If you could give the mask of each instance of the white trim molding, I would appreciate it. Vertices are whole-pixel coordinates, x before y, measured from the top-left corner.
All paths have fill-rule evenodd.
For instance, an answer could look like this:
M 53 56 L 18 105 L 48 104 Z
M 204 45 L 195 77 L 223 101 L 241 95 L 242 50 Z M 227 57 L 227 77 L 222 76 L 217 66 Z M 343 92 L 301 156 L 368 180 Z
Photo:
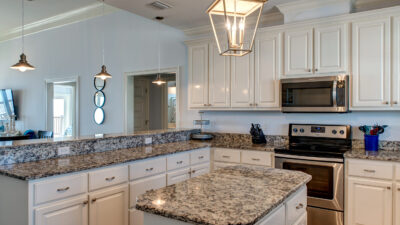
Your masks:
M 67 12 L 51 17 L 31 23 L 25 25 L 24 29 L 26 35 L 40 32 L 46 30 L 78 22 L 93 18 L 102 15 L 102 2 L 97 2 L 82 8 L 81 8 Z M 0 42 L 6 41 L 12 39 L 20 37 L 22 27 L 18 27 L 5 32 L 0 34 Z M 105 14 L 113 13 L 119 10 L 119 9 L 113 7 L 106 4 L 105 10 Z

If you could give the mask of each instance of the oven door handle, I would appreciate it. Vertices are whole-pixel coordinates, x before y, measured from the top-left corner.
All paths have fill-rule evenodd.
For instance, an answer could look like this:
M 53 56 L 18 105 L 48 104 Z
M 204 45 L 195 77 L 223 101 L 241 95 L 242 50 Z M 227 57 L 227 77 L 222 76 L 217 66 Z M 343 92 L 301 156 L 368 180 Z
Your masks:
M 332 95 L 333 107 L 337 107 L 337 80 L 333 81 Z
M 329 158 L 317 157 L 303 156 L 293 155 L 279 154 L 275 154 L 276 157 L 283 158 L 298 160 L 303 160 L 318 161 L 315 163 L 318 163 L 322 165 L 324 164 L 325 165 L 330 162 L 335 163 L 343 163 L 344 161 L 343 159 L 335 158 Z M 321 162 L 322 161 L 324 162 Z

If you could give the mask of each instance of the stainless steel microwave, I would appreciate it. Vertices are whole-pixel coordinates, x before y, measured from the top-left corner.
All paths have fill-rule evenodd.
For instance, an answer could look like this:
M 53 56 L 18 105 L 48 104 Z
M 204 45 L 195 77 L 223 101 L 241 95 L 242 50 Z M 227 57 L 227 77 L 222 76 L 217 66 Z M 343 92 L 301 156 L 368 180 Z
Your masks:
M 282 79 L 281 82 L 281 106 L 283 112 L 331 112 L 344 113 L 349 111 L 349 77 L 346 75 L 341 75 L 339 76 L 330 76 L 314 78 L 304 78 Z

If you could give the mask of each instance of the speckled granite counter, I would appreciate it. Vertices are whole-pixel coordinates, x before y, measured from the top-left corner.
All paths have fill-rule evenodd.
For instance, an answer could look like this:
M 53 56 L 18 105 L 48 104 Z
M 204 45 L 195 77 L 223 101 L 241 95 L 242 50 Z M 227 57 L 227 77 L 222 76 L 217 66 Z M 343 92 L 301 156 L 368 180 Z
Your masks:
M 210 143 L 205 143 L 189 141 L 182 142 L 178 142 L 163 144 L 125 149 L 80 155 L 61 158 L 50 159 L 32 162 L 12 164 L 0 166 L 0 175 L 4 175 L 24 180 L 32 180 L 46 177 L 95 168 L 138 160 L 157 156 L 164 155 L 207 147 L 209 147 Z
M 353 150 L 346 152 L 344 156 L 345 158 L 358 159 L 376 160 L 381 161 L 385 161 L 400 162 L 400 151 L 396 150 L 397 151 L 385 150 L 381 150 L 377 152 L 367 151 L 363 149 L 353 149 Z
M 234 224 L 249 225 L 254 224 L 265 216 L 275 208 L 293 193 L 311 180 L 311 176 L 301 172 L 275 169 L 256 168 L 241 166 L 236 166 L 217 170 L 211 173 L 160 189 L 147 192 L 143 195 L 139 196 L 137 203 L 136 208 L 143 211 L 174 219 L 196 224 L 219 225 L 225 225 Z

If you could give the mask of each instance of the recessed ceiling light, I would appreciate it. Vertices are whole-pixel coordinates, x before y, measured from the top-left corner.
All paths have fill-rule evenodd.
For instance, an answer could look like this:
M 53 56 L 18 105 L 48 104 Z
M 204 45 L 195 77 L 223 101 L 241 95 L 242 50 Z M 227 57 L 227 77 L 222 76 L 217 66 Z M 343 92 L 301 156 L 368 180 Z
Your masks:
M 158 9 L 161 10 L 172 8 L 172 6 L 166 3 L 160 1 L 156 1 L 149 4 L 152 6 L 153 6 L 153 7 Z

